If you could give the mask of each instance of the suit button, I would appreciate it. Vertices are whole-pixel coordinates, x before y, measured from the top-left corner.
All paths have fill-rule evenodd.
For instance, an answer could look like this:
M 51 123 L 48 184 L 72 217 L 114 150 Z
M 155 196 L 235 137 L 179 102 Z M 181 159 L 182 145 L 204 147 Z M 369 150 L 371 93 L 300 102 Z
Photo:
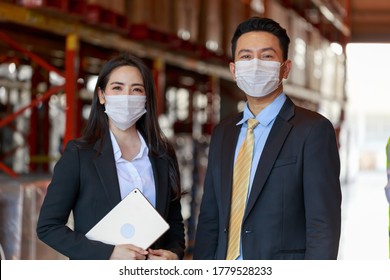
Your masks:
M 225 227 L 223 231 L 225 233 L 227 233 L 227 229 Z
M 251 233 L 253 231 L 249 230 L 245 230 L 245 234 Z

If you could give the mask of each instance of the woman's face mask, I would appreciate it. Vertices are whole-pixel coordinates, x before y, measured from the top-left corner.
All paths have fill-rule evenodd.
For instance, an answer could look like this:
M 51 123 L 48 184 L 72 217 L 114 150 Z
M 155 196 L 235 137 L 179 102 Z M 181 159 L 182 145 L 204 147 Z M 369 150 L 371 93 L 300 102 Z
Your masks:
M 146 96 L 142 95 L 104 95 L 105 99 L 105 112 L 111 120 L 114 125 L 118 128 L 124 131 L 126 130 L 136 123 L 139 118 L 146 112 L 145 106 L 146 102 Z

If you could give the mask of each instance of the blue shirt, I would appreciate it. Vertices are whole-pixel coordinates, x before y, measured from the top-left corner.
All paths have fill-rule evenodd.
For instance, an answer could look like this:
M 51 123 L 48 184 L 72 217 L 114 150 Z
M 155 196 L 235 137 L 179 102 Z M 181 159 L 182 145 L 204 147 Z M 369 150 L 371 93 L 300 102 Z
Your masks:
M 277 116 L 281 109 L 286 99 L 285 93 L 282 93 L 271 103 L 266 107 L 256 116 L 254 116 L 248 107 L 248 104 L 246 103 L 243 113 L 243 118 L 236 125 L 242 125 L 239 135 L 237 144 L 235 152 L 235 157 L 234 162 L 236 159 L 239 151 L 245 139 L 248 125 L 247 124 L 247 120 L 251 118 L 256 118 L 259 123 L 254 130 L 254 140 L 255 138 L 254 146 L 252 163 L 251 167 L 249 184 L 248 189 L 248 198 L 251 191 L 253 181 L 257 168 L 259 161 L 267 139 L 271 129 Z M 243 260 L 241 245 L 240 247 L 240 256 L 236 259 Z

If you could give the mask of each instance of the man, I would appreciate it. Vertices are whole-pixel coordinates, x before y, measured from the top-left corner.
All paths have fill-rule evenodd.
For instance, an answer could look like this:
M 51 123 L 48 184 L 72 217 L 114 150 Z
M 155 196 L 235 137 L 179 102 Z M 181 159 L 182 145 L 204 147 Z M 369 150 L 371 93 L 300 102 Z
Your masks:
M 230 70 L 238 86 L 245 93 L 247 101 L 244 112 L 223 121 L 215 127 L 210 144 L 208 165 L 199 217 L 193 259 L 336 259 L 339 245 L 341 222 L 341 193 L 339 177 L 340 169 L 339 155 L 334 129 L 329 120 L 319 114 L 294 105 L 290 98 L 283 92 L 282 80 L 288 78 L 292 63 L 288 58 L 288 47 L 290 40 L 285 30 L 276 22 L 270 19 L 254 17 L 243 22 L 238 26 L 232 39 L 232 48 L 233 60 L 230 64 Z M 244 205 L 238 208 L 236 200 L 241 189 L 245 189 Z M 238 161 L 251 165 L 236 172 Z M 246 180 L 243 175 L 249 169 L 246 187 L 235 187 Z M 245 145 L 247 130 L 249 135 L 255 135 Z M 248 155 L 247 147 L 252 146 L 254 156 Z M 239 228 L 236 238 L 234 233 L 238 220 Z M 246 156 L 240 155 L 241 146 L 247 146 L 243 149 Z M 237 160 L 238 156 L 246 160 Z

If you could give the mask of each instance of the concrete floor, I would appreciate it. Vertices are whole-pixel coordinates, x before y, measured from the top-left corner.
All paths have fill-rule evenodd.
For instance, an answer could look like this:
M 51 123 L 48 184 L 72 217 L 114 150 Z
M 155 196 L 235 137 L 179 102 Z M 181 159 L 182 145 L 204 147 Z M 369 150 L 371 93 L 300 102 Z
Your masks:
M 389 205 L 385 196 L 384 187 L 387 183 L 387 178 L 386 171 L 365 171 L 359 173 L 355 179 L 346 184 L 342 184 L 343 199 L 342 208 L 342 230 L 339 254 L 339 259 L 352 260 L 378 260 L 389 259 Z
M 365 171 L 358 174 L 354 179 L 347 183 L 342 184 L 343 199 L 342 206 L 342 229 L 338 259 L 343 260 L 382 260 L 389 259 L 389 206 L 385 196 L 384 187 L 387 183 L 386 171 Z M 38 259 L 61 259 L 64 257 L 44 256 L 42 254 L 49 250 L 42 250 L 41 255 Z M 43 249 L 38 246 L 37 251 Z

